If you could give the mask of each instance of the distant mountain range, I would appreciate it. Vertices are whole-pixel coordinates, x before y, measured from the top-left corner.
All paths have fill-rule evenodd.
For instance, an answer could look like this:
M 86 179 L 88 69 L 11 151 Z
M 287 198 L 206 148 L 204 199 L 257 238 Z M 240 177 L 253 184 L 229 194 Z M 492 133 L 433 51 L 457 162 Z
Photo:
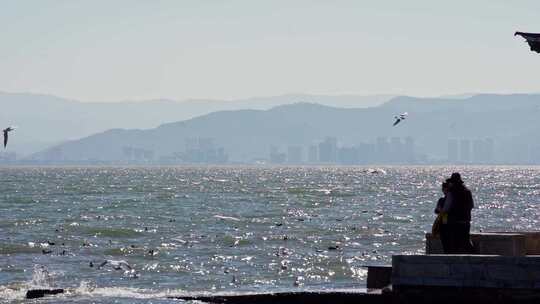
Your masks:
M 416 149 L 435 159 L 447 158 L 448 139 L 493 139 L 495 143 L 495 157 L 498 162 L 517 163 L 530 161 L 533 151 L 540 151 L 538 142 L 540 109 L 540 95 L 492 95 L 484 94 L 461 99 L 397 97 L 377 106 L 366 108 L 340 108 L 311 103 L 299 103 L 279 106 L 266 110 L 240 110 L 215 112 L 186 120 L 163 124 L 157 127 L 143 130 L 127 129 L 113 129 L 59 145 L 31 156 L 37 160 L 56 160 L 73 161 L 86 160 L 119 161 L 125 158 L 125 148 L 129 147 L 153 152 L 153 157 L 169 156 L 185 150 L 188 138 L 213 138 L 216 145 L 224 148 L 232 161 L 248 161 L 260 158 L 267 158 L 271 145 L 285 150 L 288 146 L 307 146 L 321 141 L 327 136 L 335 136 L 342 146 L 352 146 L 364 142 L 374 142 L 377 137 L 413 137 L 416 143 Z M 409 117 L 402 123 L 393 128 L 393 115 L 408 111 Z
M 80 102 L 48 95 L 4 93 L 0 93 L 0 121 L 3 126 L 16 125 L 20 127 L 13 135 L 8 149 L 23 155 L 27 155 L 65 141 L 77 139 L 114 128 L 137 129 L 145 129 L 154 128 L 164 123 L 184 120 L 217 111 L 247 109 L 269 109 L 276 106 L 300 102 L 311 102 L 339 107 L 365 107 L 376 106 L 388 100 L 393 96 L 380 95 L 374 96 L 358 96 L 348 95 L 338 96 L 306 95 L 299 94 L 225 101 L 213 100 L 195 100 L 179 101 L 165 100 L 109 102 Z

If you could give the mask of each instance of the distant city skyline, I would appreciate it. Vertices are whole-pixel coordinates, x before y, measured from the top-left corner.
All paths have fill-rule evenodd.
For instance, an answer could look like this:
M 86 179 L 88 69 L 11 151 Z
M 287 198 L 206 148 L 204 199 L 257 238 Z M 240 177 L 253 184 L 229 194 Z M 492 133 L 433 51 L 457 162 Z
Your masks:
M 154 128 L 140 129 L 114 128 L 85 137 L 56 144 L 28 155 L 16 156 L 16 160 L 42 162 L 57 161 L 70 163 L 87 162 L 122 163 L 126 162 L 205 163 L 219 163 L 330 164 L 367 164 L 371 163 L 406 164 L 540 164 L 540 145 L 536 140 L 539 126 L 535 123 L 540 112 L 540 95 L 478 95 L 464 99 L 428 99 L 408 97 L 397 97 L 381 105 L 363 108 L 335 108 L 312 103 L 298 103 L 281 105 L 265 110 L 231 110 L 216 112 L 186 120 L 162 124 Z M 406 108 L 411 114 L 410 118 L 397 126 L 393 126 L 393 114 L 404 112 Z M 148 110 L 134 107 L 132 113 L 136 116 L 147 116 Z M 100 110 L 116 111 L 110 104 Z M 44 109 L 45 101 L 34 103 Z M 53 104 L 55 113 L 61 108 Z M 179 108 L 167 108 L 170 112 Z M 68 108 L 75 112 L 77 108 Z
M 208 1 L 63 1 L 59 0 L 39 1 L 5 0 L 0 5 L 0 25 L 3 29 L 0 57 L 0 91 L 48 94 L 83 101 L 147 100 L 164 98 L 177 100 L 196 99 L 226 100 L 297 93 L 335 95 L 378 95 L 437 96 L 476 93 L 525 93 L 538 92 L 536 72 L 540 67 L 539 55 L 531 52 L 521 37 L 513 37 L 514 30 L 540 32 L 539 10 L 540 2 L 530 0 L 515 2 L 496 0 L 437 2 L 424 0 L 396 1 L 257 1 L 238 0 L 222 2 Z

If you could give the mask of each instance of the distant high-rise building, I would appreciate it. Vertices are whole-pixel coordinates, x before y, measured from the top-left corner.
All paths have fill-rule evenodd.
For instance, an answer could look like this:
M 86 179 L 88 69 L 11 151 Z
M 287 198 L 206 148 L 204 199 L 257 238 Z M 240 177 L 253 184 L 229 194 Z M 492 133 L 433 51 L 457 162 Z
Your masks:
M 287 162 L 289 163 L 298 164 L 303 162 L 303 150 L 301 146 L 289 146 L 287 150 Z
M 392 137 L 390 143 L 390 158 L 389 160 L 393 162 L 402 162 L 404 157 L 401 139 L 398 137 Z
M 416 161 L 415 158 L 415 145 L 414 138 L 413 138 L 409 136 L 405 138 L 404 151 L 403 150 L 404 160 L 408 163 L 413 163 Z
M 311 163 L 317 163 L 318 161 L 318 155 L 317 146 L 315 145 L 311 145 L 309 146 L 308 157 L 308 162 Z
M 215 149 L 214 142 L 215 141 L 211 138 L 198 138 L 198 148 L 204 151 L 212 150 Z
M 487 138 L 485 141 L 485 159 L 487 163 L 492 163 L 494 160 L 494 140 L 491 138 Z
M 280 152 L 278 148 L 275 146 L 271 146 L 270 149 L 270 162 L 276 164 L 282 164 L 286 162 L 287 156 L 285 153 Z
M 123 154 L 124 159 L 129 160 L 133 159 L 133 148 L 129 146 L 125 146 L 122 148 Z
M 388 141 L 386 137 L 378 137 L 376 140 L 376 158 L 375 160 L 380 162 L 381 161 L 383 162 L 388 161 L 389 157 L 389 151 L 390 153 L 389 145 Z
M 199 148 L 198 138 L 189 138 L 185 139 L 185 146 L 186 146 L 185 150 L 187 151 L 191 150 L 195 150 Z
M 190 138 L 186 139 L 185 143 L 186 149 L 181 157 L 185 162 L 192 163 L 223 163 L 228 161 L 228 156 L 222 147 L 216 147 L 215 143 L 213 138 L 204 138 L 201 137 L 197 138 Z
M 327 163 L 331 163 L 336 162 L 337 157 L 337 139 L 334 137 L 327 137 L 323 142 L 319 144 L 319 161 L 322 162 Z
M 485 161 L 484 157 L 485 155 L 485 145 L 484 140 L 480 139 L 476 139 L 472 141 L 472 162 L 478 164 L 484 163 Z
M 464 163 L 469 163 L 471 160 L 471 147 L 470 140 L 466 139 L 462 139 L 461 141 L 460 139 L 460 161 Z
M 154 151 L 150 150 L 143 150 L 143 159 L 150 161 L 154 159 Z
M 360 143 L 358 146 L 359 159 L 359 163 L 365 164 L 374 162 L 376 153 L 376 147 L 374 144 Z
M 143 160 L 144 156 L 144 150 L 142 149 L 134 148 L 133 151 L 133 156 L 135 160 Z
M 227 153 L 226 153 L 224 148 L 222 147 L 221 147 L 217 149 L 216 162 L 217 163 L 222 163 L 220 164 L 227 163 L 229 158 Z
M 339 163 L 344 164 L 348 164 L 350 165 L 359 163 L 359 152 L 358 148 L 352 147 L 343 147 L 338 149 L 338 159 Z
M 448 162 L 452 163 L 456 163 L 458 160 L 458 141 L 455 139 L 449 139 L 448 142 L 448 153 L 447 158 L 448 156 Z
M 533 144 L 529 146 L 529 160 L 528 158 L 529 163 L 534 164 L 536 164 L 535 165 L 540 163 L 540 145 L 536 144 Z

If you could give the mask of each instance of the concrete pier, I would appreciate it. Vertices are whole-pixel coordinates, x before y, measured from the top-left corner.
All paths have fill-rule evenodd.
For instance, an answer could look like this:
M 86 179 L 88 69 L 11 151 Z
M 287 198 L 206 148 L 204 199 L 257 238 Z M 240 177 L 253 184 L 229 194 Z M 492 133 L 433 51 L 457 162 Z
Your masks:
M 187 296 L 169 297 L 176 299 L 188 301 L 200 301 L 209 303 L 246 304 L 312 304 L 333 304 L 337 303 L 344 304 L 356 304 L 360 303 L 367 304 L 380 304 L 393 303 L 393 294 L 383 294 L 380 292 L 373 292 L 343 291 L 335 290 L 337 291 L 306 291 L 290 292 L 268 293 L 260 293 L 229 295 L 195 296 Z
M 392 284 L 395 291 L 411 286 L 415 287 L 426 286 L 455 287 L 490 288 L 525 289 L 535 289 L 540 293 L 540 256 L 533 256 L 515 257 L 487 255 L 397 255 L 392 257 Z
M 380 266 L 367 266 L 368 270 L 367 281 L 367 289 L 381 289 L 391 284 L 392 269 L 392 265 L 384 265 Z
M 540 255 L 540 231 L 536 232 L 514 232 L 520 234 L 521 234 L 525 236 L 525 247 L 526 255 Z
M 471 240 L 475 249 L 475 253 L 479 254 L 492 255 L 515 256 L 536 255 L 540 255 L 540 232 L 484 232 L 482 233 L 471 233 Z M 433 237 L 432 233 L 426 233 L 426 254 L 443 254 L 442 245 L 439 238 Z
M 363 292 L 347 291 L 332 291 L 328 292 L 320 291 L 288 292 L 268 294 L 222 295 L 199 297 L 177 297 L 184 300 L 197 300 L 214 303 L 236 303 L 240 304 L 249 303 L 311 303 L 326 303 L 330 304 L 339 303 L 357 303 L 370 304 L 386 303 L 397 304 L 452 303 L 499 304 L 506 303 L 535 304 L 540 303 L 540 255 L 520 256 L 480 255 L 397 255 L 392 257 L 392 267 L 384 266 L 368 266 L 368 286 L 385 286 L 388 282 L 387 276 L 391 273 L 391 287 Z

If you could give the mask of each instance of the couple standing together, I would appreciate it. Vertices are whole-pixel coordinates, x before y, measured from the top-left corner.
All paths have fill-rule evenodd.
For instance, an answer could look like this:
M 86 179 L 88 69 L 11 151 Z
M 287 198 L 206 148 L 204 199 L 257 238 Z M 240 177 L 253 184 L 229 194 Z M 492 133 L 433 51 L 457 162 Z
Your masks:
M 470 238 L 470 233 L 471 211 L 474 206 L 474 204 L 471 192 L 464 184 L 459 173 L 453 173 L 450 178 L 445 181 L 442 185 L 442 190 L 444 197 L 440 198 L 437 204 L 435 211 L 438 215 L 433 226 L 432 233 L 440 236 L 443 248 L 445 254 L 469 254 L 473 253 L 473 247 Z

